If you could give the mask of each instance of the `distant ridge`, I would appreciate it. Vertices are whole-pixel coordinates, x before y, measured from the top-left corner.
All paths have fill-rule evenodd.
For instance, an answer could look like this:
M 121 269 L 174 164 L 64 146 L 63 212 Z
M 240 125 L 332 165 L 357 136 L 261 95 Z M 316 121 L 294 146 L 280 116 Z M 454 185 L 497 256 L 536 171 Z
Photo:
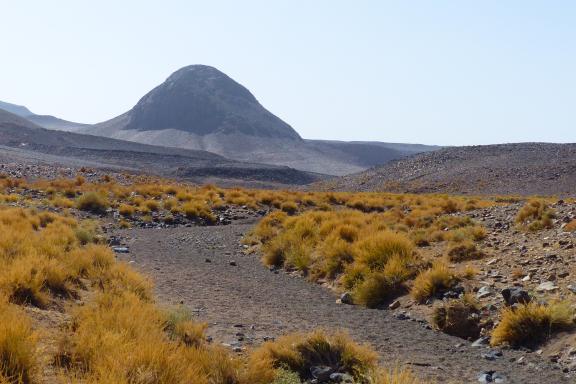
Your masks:
M 246 88 L 215 68 L 203 65 L 191 65 L 176 71 L 164 82 L 145 95 L 131 110 L 113 119 L 81 130 L 87 133 L 144 143 L 209 151 L 237 160 L 288 166 L 301 170 L 338 175 L 348 174 L 420 151 L 438 149 L 434 147 L 402 145 L 397 146 L 380 143 L 352 143 L 333 141 L 305 140 L 289 125 L 264 108 Z
M 576 197 L 576 144 L 530 143 L 507 144 L 442 148 L 437 151 L 418 154 L 355 174 L 320 183 L 314 187 L 326 190 L 341 191 L 374 191 L 479 194 L 558 195 Z
M 86 128 L 90 125 L 71 122 L 48 115 L 38 115 L 33 113 L 26 107 L 18 105 L 0 101 L 0 109 L 24 118 L 44 128 L 55 130 L 70 131 L 77 131 L 84 128 Z
M 18 162 L 39 161 L 50 164 L 57 162 L 63 166 L 86 165 L 93 167 L 121 169 L 191 180 L 200 182 L 207 179 L 218 181 L 228 180 L 237 183 L 254 182 L 285 185 L 306 184 L 323 178 L 324 176 L 295 170 L 288 167 L 234 161 L 210 152 L 157 146 L 70 132 L 65 132 L 45 129 L 22 117 L 0 109 L 0 159 L 13 159 Z
M 29 109 L 23 106 L 18 105 L 0 101 L 0 109 L 7 111 L 18 116 L 25 117 L 29 116 L 34 114 L 29 110 Z

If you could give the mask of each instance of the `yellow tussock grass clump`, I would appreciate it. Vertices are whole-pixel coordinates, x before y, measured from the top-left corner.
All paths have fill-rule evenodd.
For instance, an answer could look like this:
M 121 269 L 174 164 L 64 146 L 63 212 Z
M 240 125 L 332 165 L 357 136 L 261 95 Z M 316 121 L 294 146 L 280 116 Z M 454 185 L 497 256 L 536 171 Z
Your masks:
M 457 281 L 456 277 L 444 263 L 438 262 L 429 269 L 420 273 L 414 281 L 411 291 L 411 295 L 416 301 L 421 303 L 426 301 L 427 299 L 432 298 L 440 291 L 451 288 Z
M 267 384 L 273 382 L 277 375 L 277 368 L 282 367 L 292 372 L 296 372 L 302 381 L 311 379 L 310 367 L 321 365 L 331 366 L 337 371 L 350 374 L 359 383 L 369 383 L 368 376 L 377 368 L 377 354 L 369 347 L 357 344 L 345 333 L 340 332 L 329 334 L 323 331 L 316 331 L 308 334 L 297 333 L 281 337 L 276 341 L 264 343 L 261 347 L 254 351 L 250 357 L 248 364 L 247 381 L 253 384 Z
M 513 346 L 526 345 L 534 345 L 547 339 L 554 332 L 561 330 L 568 329 L 573 327 L 573 311 L 567 303 L 557 302 L 549 305 L 544 305 L 537 303 L 522 304 L 514 308 L 504 308 L 501 315 L 501 321 L 492 333 L 491 340 L 491 344 L 495 346 L 506 343 Z

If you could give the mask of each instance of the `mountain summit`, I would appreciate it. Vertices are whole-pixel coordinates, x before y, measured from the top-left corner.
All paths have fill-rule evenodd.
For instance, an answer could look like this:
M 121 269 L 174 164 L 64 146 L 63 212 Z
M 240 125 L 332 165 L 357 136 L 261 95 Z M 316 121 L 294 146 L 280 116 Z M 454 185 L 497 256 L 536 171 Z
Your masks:
M 191 65 L 176 71 L 163 83 L 148 93 L 121 119 L 120 124 L 113 124 L 118 129 L 125 131 L 152 131 L 175 130 L 199 136 L 214 135 L 244 135 L 262 138 L 273 138 L 293 140 L 302 140 L 296 131 L 287 124 L 264 108 L 246 88 L 215 68 L 203 65 Z
M 161 84 L 142 97 L 131 110 L 111 120 L 81 129 L 80 132 L 149 144 L 208 151 L 236 160 L 286 166 L 302 170 L 335 175 L 339 175 L 362 171 L 371 166 L 382 164 L 392 159 L 396 159 L 412 153 L 431 149 L 405 145 L 400 147 L 389 143 L 349 143 L 345 142 L 305 140 L 288 124 L 264 108 L 249 90 L 217 69 L 204 65 L 191 65 L 176 71 Z

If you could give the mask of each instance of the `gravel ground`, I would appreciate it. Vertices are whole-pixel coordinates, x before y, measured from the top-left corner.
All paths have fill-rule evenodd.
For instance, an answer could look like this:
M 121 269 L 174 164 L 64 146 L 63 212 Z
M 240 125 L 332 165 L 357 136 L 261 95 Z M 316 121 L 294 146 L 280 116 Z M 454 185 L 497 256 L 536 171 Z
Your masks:
M 510 350 L 503 350 L 503 356 L 490 361 L 481 356 L 489 350 L 484 347 L 472 347 L 469 342 L 427 329 L 423 323 L 408 319 L 400 320 L 391 311 L 366 309 L 361 307 L 336 304 L 334 293 L 328 289 L 283 272 L 273 272 L 264 267 L 256 255 L 242 255 L 242 248 L 239 242 L 243 234 L 250 229 L 252 223 L 236 223 L 227 226 L 160 229 L 135 229 L 120 231 L 130 249 L 130 253 L 118 257 L 133 262 L 134 266 L 153 277 L 160 302 L 166 304 L 184 304 L 201 320 L 209 324 L 208 334 L 217 342 L 224 343 L 237 350 L 249 348 L 271 337 L 277 337 L 289 331 L 305 331 L 317 328 L 348 330 L 358 341 L 370 343 L 381 355 L 384 364 L 408 363 L 422 377 L 435 379 L 440 383 L 477 383 L 482 372 L 495 371 L 506 378 L 505 383 L 572 383 L 560 370 L 533 353 Z

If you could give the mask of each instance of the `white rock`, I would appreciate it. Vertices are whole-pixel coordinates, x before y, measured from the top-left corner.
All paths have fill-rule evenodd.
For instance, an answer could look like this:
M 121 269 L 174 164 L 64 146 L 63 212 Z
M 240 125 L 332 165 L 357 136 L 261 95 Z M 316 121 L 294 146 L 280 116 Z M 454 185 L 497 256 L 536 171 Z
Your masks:
M 536 291 L 541 292 L 552 292 L 558 289 L 558 285 L 557 287 L 552 281 L 548 281 L 541 283 L 536 289 Z

